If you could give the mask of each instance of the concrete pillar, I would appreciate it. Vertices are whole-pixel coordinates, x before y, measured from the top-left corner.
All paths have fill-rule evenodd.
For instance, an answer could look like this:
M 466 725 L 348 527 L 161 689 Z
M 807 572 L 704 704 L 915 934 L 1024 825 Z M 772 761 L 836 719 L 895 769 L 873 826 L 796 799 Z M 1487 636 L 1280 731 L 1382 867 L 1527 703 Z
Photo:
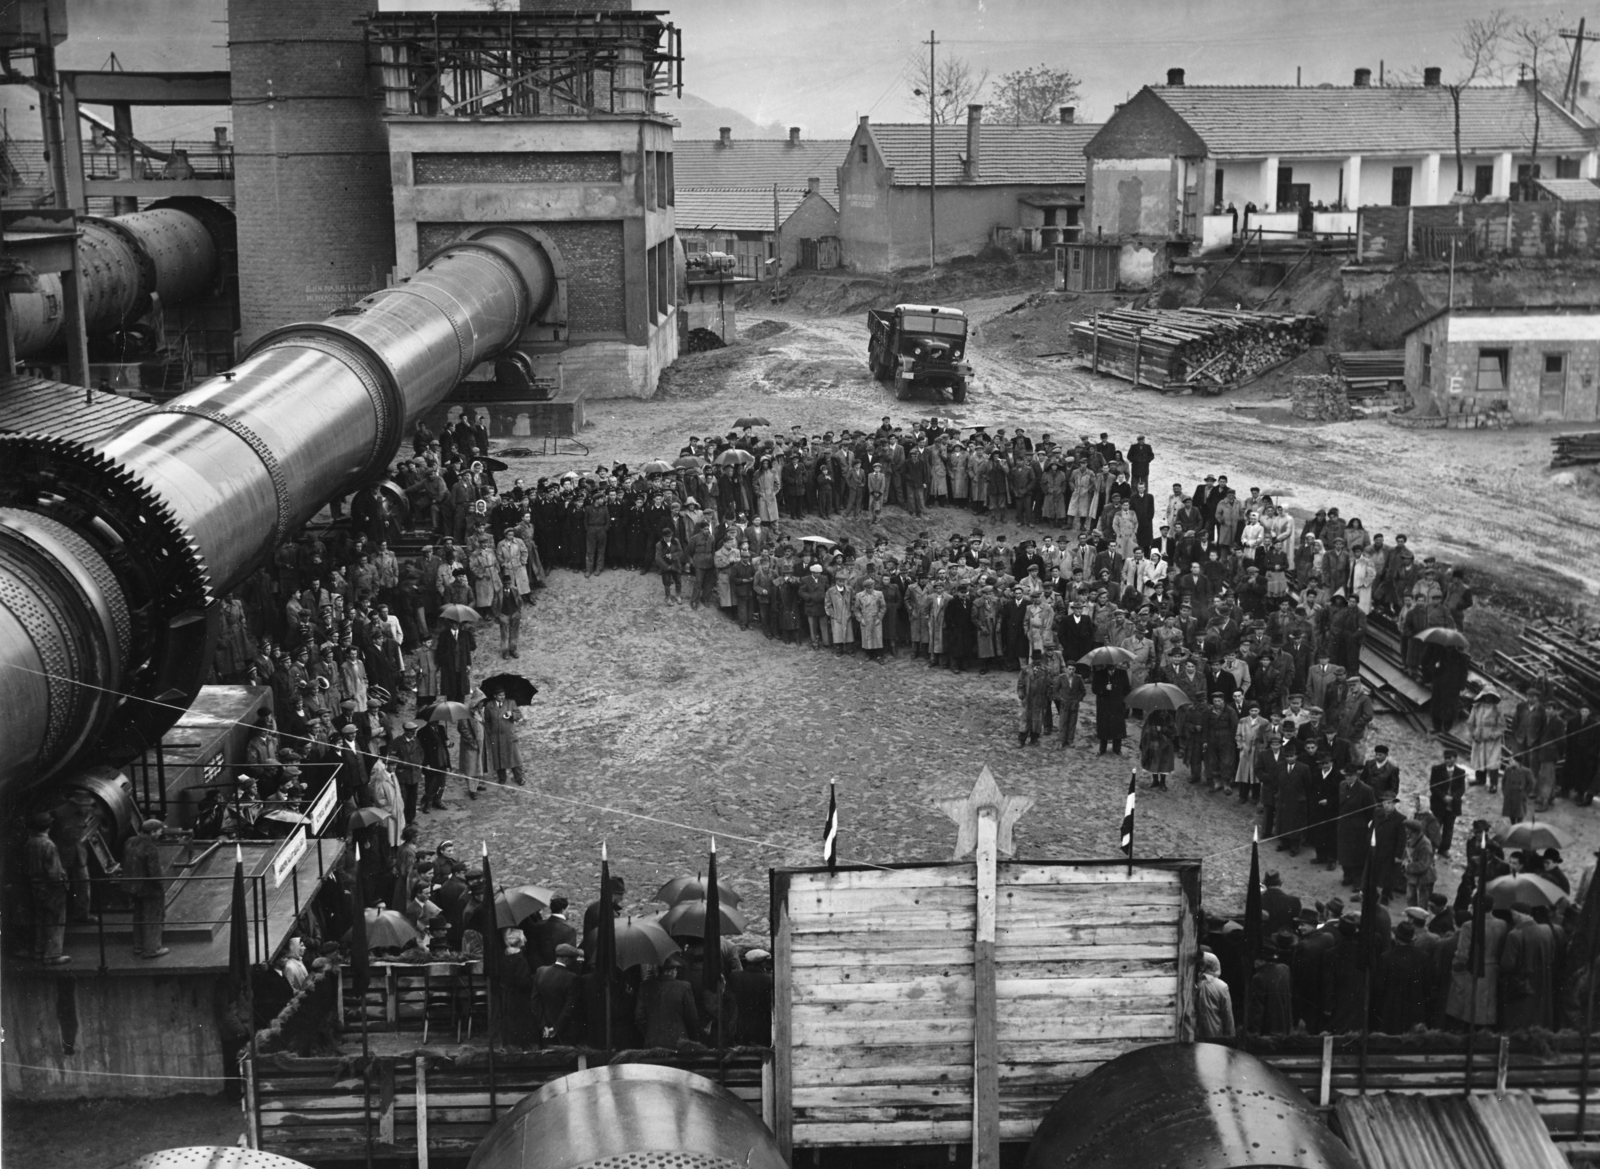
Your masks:
M 1420 205 L 1435 205 L 1441 202 L 1440 195 L 1440 165 L 1441 157 L 1438 152 L 1423 155 L 1421 162 L 1420 185 L 1421 198 L 1414 198 L 1413 202 Z
M 1498 197 L 1509 198 L 1515 175 L 1512 152 L 1500 152 L 1493 157 L 1493 184 L 1491 194 Z
M 1344 202 L 1347 209 L 1359 208 L 1362 204 L 1361 192 L 1362 172 L 1362 155 L 1358 153 L 1347 157 L 1344 164 Z
M 1263 210 L 1276 210 L 1277 189 L 1279 168 L 1279 157 L 1270 155 L 1261 162 L 1261 192 L 1258 204 Z

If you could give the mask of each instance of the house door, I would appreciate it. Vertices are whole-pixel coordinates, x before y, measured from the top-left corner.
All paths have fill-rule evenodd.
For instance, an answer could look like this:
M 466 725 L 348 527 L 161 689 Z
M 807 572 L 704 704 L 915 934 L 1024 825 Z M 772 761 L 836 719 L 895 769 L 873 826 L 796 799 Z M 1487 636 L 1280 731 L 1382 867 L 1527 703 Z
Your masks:
M 1567 374 L 1567 353 L 1544 353 L 1542 360 L 1539 412 L 1541 416 L 1564 417 Z
M 1391 206 L 1410 206 L 1411 202 L 1413 169 L 1409 166 L 1403 167 L 1395 166 L 1392 173 Z

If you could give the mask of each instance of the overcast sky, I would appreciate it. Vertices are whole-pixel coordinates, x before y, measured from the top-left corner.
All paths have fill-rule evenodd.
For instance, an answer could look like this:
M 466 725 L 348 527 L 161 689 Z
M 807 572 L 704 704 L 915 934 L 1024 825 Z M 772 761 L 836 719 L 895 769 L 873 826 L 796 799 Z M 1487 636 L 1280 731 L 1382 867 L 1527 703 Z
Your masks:
M 1069 68 L 1084 80 L 1079 116 L 1099 121 L 1143 84 L 1163 81 L 1167 67 L 1183 66 L 1191 83 L 1293 84 L 1298 65 L 1305 84 L 1348 84 L 1355 67 L 1439 64 L 1451 72 L 1454 36 L 1465 20 L 1503 6 L 1524 15 L 1563 17 L 1563 5 L 1552 0 L 1278 0 L 676 0 L 634 0 L 636 8 L 662 8 L 683 31 L 685 91 L 766 124 L 800 125 L 809 136 L 847 136 L 860 113 L 881 120 L 914 120 L 902 74 L 907 57 L 936 29 L 942 53 L 956 53 L 995 75 L 1037 63 Z M 62 47 L 61 64 L 69 68 L 99 69 L 113 50 L 126 68 L 225 68 L 225 0 L 69 0 L 70 38 Z M 382 8 L 474 7 L 472 0 L 381 0 Z M 199 110 L 185 112 L 172 128 L 206 136 L 213 118 Z M 1566 6 L 1567 23 L 1575 23 L 1580 10 Z

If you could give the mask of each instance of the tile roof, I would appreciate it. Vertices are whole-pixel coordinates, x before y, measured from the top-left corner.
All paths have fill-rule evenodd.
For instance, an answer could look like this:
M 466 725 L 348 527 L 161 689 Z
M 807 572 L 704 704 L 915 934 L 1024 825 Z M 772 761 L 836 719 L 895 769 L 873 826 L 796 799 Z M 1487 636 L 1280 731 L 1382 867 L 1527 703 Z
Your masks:
M 750 189 L 766 188 L 769 193 L 772 186 L 804 192 L 811 177 L 820 178 L 822 190 L 829 193 L 837 188 L 837 167 L 843 163 L 851 143 L 847 140 L 804 139 L 793 145 L 786 139 L 735 139 L 726 147 L 717 140 L 675 140 L 674 145 L 674 184 L 676 188 L 706 189 L 720 187 Z
M 679 186 L 675 191 L 674 223 L 679 230 L 696 230 L 771 231 L 773 227 L 773 194 L 771 189 L 685 189 Z M 785 221 L 805 198 L 805 192 L 779 190 L 778 197 L 779 223 Z
M 1150 91 L 1182 117 L 1204 139 L 1214 156 L 1385 154 L 1453 153 L 1453 104 L 1447 89 L 1440 87 L 1278 87 L 1272 86 L 1149 86 Z M 1527 154 L 1533 138 L 1534 112 L 1530 89 L 1519 86 L 1474 86 L 1461 90 L 1462 151 L 1467 152 L 1512 151 Z M 1592 129 L 1541 94 L 1540 153 L 1583 153 L 1592 148 Z
M 936 126 L 937 183 L 946 185 L 1050 185 L 1083 184 L 1087 168 L 1082 146 L 1102 127 L 1086 123 L 1022 125 L 981 124 L 979 175 L 975 181 L 965 179 L 962 161 L 967 149 L 967 127 L 964 123 Z M 896 186 L 924 186 L 928 184 L 929 128 L 925 123 L 895 124 L 869 124 L 868 129 L 887 165 L 894 168 Z
M 1477 1092 L 1466 1098 L 1458 1095 L 1418 1095 L 1388 1092 L 1363 1096 L 1342 1095 L 1335 1106 L 1341 1134 L 1365 1169 L 1566 1169 L 1567 1159 L 1552 1141 L 1546 1126 L 1528 1093 L 1511 1090 L 1502 1096 L 1492 1092 Z
M 1600 183 L 1589 179 L 1565 179 L 1555 178 L 1535 180 L 1536 185 L 1545 192 L 1562 201 L 1577 202 L 1600 200 Z

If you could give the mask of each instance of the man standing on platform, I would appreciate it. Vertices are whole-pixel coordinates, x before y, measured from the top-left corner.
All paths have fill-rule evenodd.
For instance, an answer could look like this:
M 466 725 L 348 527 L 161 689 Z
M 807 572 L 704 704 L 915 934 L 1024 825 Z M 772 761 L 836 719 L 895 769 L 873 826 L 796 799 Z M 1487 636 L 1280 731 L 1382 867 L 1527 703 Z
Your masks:
M 29 820 L 32 832 L 25 845 L 25 859 L 32 895 L 35 924 L 34 956 L 47 965 L 60 965 L 72 960 L 63 952 L 69 878 L 50 833 L 54 818 L 47 812 L 38 812 Z
M 1430 809 L 1440 823 L 1441 833 L 1437 854 L 1442 857 L 1449 857 L 1454 822 L 1460 814 L 1466 785 L 1466 771 L 1457 765 L 1457 752 L 1453 749 L 1445 747 L 1441 763 L 1433 766 L 1429 777 Z
M 395 762 L 396 777 L 403 795 L 405 820 L 408 825 L 414 822 L 418 808 L 418 795 L 423 773 L 423 745 L 416 735 L 422 724 L 414 720 L 405 722 L 402 736 L 393 743 L 392 752 Z
M 162 937 L 167 883 L 163 876 L 163 863 L 156 843 L 165 826 L 162 820 L 151 818 L 142 823 L 138 834 L 125 845 L 122 863 L 124 888 L 133 900 L 133 952 L 136 957 L 157 958 L 169 953 L 168 948 L 162 945 Z

